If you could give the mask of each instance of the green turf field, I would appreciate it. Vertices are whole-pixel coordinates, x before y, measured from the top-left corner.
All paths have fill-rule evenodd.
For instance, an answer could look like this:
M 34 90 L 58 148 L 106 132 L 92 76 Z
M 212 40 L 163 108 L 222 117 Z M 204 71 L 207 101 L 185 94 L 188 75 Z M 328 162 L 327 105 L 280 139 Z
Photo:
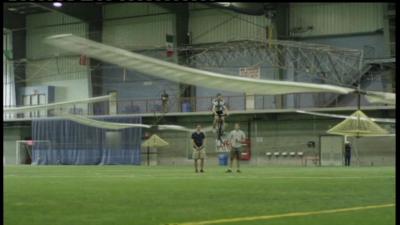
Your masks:
M 395 206 L 386 204 L 395 204 L 395 167 L 376 168 L 378 167 L 361 168 L 303 167 L 243 167 L 243 173 L 224 174 L 224 167 L 208 167 L 205 174 L 195 174 L 192 167 L 101 166 L 7 166 L 4 173 L 4 215 L 5 225 L 123 225 L 136 224 L 140 225 L 181 224 L 202 224 L 285 225 L 289 224 L 302 225 L 395 225 Z M 335 210 L 327 213 L 321 210 Z M 345 209 L 359 207 L 352 210 Z

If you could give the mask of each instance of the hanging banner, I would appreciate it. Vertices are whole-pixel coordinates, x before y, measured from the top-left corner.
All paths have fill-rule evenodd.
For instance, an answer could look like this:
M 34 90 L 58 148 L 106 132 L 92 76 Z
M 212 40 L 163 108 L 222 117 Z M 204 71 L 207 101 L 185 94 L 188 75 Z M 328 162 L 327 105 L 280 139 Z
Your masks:
M 254 66 L 252 67 L 245 67 L 239 68 L 239 75 L 242 77 L 250 78 L 255 79 L 260 79 L 261 77 L 261 72 L 260 66 Z M 255 97 L 253 93 L 245 93 L 246 95 L 246 101 L 245 99 L 246 105 L 246 110 L 256 109 L 255 108 Z
M 173 35 L 171 35 L 167 34 L 166 37 L 166 51 L 167 57 L 172 57 L 174 53 Z
M 257 79 L 259 79 L 261 78 L 260 73 L 261 75 L 261 70 L 260 66 L 255 66 L 251 67 L 243 67 L 239 68 L 239 75 L 242 77 Z

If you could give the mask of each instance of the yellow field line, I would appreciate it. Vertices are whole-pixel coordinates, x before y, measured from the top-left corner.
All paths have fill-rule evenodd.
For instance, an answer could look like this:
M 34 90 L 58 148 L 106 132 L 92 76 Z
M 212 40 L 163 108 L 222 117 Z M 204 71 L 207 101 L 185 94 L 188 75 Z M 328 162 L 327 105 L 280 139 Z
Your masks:
M 233 218 L 223 219 L 204 221 L 195 222 L 191 222 L 172 224 L 170 225 L 197 225 L 218 224 L 222 223 L 241 222 L 246 221 L 263 220 L 267 220 L 271 219 L 289 217 L 304 216 L 322 214 L 336 213 L 343 212 L 363 210 L 381 208 L 393 207 L 396 205 L 394 204 L 384 204 L 382 205 L 376 205 L 366 206 L 347 208 L 336 209 L 316 211 L 304 212 L 284 213 L 286 214 L 269 215 L 261 216 L 245 217 Z

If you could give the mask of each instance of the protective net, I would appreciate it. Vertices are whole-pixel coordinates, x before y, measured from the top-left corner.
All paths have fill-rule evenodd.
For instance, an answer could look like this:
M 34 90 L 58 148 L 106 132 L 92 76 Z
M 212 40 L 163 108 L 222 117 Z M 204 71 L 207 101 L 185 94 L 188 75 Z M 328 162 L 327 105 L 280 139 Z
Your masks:
M 389 134 L 389 132 L 382 128 L 365 115 L 362 111 L 358 110 L 351 115 L 351 116 L 327 131 L 327 133 L 331 134 L 335 134 L 347 136 L 384 136 Z
M 31 164 L 32 162 L 32 149 L 35 148 L 39 148 L 47 151 L 51 150 L 51 141 L 49 140 L 17 140 L 16 143 L 16 150 L 15 154 L 16 164 Z
M 140 147 L 142 135 L 142 127 L 131 127 L 124 129 L 111 129 L 90 125 L 72 120 L 56 117 L 58 118 L 40 118 L 32 120 L 32 138 L 34 143 L 38 140 L 43 140 L 48 141 L 32 145 L 32 165 L 87 165 L 126 164 L 131 165 L 140 164 Z M 119 117 L 113 116 L 109 116 L 97 119 L 100 124 L 103 122 L 107 123 L 124 124 L 142 124 L 142 117 L 130 116 Z M 47 143 L 51 143 L 51 148 L 48 147 Z

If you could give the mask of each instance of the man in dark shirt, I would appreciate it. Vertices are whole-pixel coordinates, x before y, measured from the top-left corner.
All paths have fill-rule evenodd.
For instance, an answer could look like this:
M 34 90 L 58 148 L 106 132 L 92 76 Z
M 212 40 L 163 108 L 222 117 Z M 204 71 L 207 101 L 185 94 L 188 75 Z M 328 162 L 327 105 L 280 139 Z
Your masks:
M 197 131 L 193 133 L 191 137 L 193 142 L 193 156 L 195 167 L 195 171 L 197 174 L 198 170 L 198 161 L 200 158 L 200 172 L 203 173 L 204 171 L 204 159 L 206 155 L 205 148 L 205 135 L 201 130 L 201 125 L 197 125 L 196 130 Z
M 344 154 L 345 160 L 345 166 L 350 166 L 351 156 L 351 146 L 349 142 L 347 140 L 345 143 L 345 150 Z

